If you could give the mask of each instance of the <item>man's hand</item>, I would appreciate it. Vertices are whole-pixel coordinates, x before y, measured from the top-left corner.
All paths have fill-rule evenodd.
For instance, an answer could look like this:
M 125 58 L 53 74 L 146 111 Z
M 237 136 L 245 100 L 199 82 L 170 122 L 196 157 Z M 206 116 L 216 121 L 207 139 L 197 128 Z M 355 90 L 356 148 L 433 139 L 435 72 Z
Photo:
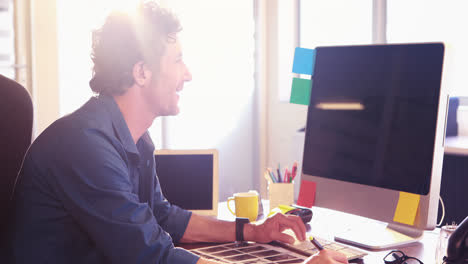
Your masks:
M 345 255 L 341 253 L 335 251 L 324 249 L 318 253 L 308 258 L 303 264 L 327 264 L 348 263 L 348 261 Z
M 244 231 L 244 237 L 249 241 L 253 241 L 263 243 L 268 243 L 274 240 L 277 240 L 286 243 L 294 244 L 294 239 L 292 236 L 282 233 L 285 229 L 292 229 L 298 239 L 302 241 L 306 238 L 306 230 L 305 226 L 300 217 L 293 215 L 285 215 L 278 213 L 268 218 L 263 222 L 259 224 L 249 224 L 245 226 Z

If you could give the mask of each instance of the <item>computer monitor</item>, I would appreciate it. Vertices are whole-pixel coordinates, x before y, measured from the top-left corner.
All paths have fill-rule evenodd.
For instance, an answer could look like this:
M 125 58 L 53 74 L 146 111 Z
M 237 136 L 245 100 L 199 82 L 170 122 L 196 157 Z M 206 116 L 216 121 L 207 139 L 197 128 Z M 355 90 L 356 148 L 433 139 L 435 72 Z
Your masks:
M 169 202 L 185 209 L 204 215 L 217 216 L 218 208 L 218 151 L 214 149 L 206 150 L 156 150 L 155 154 L 156 170 L 163 194 Z
M 373 230 L 352 230 L 335 236 L 335 240 L 373 249 L 382 249 L 417 241 L 425 229 L 434 229 L 436 224 L 444 147 L 445 129 L 448 95 L 441 87 L 444 47 L 443 43 L 421 43 L 417 44 L 403 44 L 317 47 L 305 135 L 302 179 L 316 182 L 315 205 L 370 218 L 388 223 L 387 227 L 377 233 Z M 401 191 L 420 195 L 419 211 L 413 226 L 392 221 Z

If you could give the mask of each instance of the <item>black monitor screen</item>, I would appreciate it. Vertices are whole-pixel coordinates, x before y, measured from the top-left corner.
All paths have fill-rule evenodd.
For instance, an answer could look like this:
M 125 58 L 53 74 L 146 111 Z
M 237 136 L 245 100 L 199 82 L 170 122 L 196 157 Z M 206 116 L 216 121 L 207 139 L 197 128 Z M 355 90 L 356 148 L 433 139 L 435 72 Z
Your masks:
M 314 74 L 307 120 L 303 164 L 304 173 L 311 175 L 425 195 L 429 192 L 440 90 L 444 46 L 438 42 L 430 44 L 416 44 L 322 47 L 317 48 Z
M 156 166 L 156 170 L 160 183 L 162 191 L 164 195 L 170 203 L 177 205 L 188 210 L 211 210 L 213 206 L 213 155 L 207 154 L 180 154 L 172 155 L 155 154 Z

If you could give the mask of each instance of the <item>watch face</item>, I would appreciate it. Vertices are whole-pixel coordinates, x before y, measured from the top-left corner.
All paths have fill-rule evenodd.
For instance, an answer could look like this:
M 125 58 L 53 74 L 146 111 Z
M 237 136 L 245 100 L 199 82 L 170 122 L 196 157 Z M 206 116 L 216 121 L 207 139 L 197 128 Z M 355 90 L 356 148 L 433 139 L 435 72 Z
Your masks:
M 236 222 L 241 222 L 245 224 L 245 223 L 249 223 L 250 222 L 248 218 L 238 217 L 236 218 Z

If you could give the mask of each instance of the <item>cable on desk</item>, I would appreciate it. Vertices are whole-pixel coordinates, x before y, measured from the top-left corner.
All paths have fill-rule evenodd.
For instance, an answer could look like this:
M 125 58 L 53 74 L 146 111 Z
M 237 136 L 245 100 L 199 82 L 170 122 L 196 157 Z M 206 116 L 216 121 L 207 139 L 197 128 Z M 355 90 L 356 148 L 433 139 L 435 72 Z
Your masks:
M 442 199 L 440 195 L 439 196 L 439 200 L 441 204 L 442 212 L 441 220 L 440 221 L 437 225 L 439 227 L 441 226 L 445 217 L 445 207 Z

